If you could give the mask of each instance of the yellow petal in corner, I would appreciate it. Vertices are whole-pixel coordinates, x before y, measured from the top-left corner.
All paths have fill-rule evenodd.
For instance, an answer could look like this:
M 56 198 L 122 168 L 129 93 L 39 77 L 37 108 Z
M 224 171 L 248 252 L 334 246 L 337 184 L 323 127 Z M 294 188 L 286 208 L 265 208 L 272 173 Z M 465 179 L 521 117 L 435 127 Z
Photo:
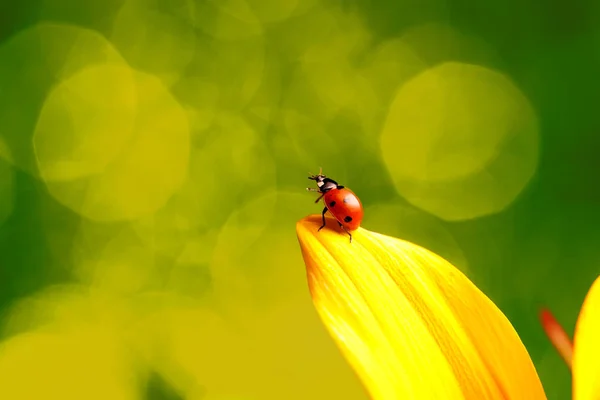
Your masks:
M 496 306 L 457 269 L 439 256 L 412 243 L 371 232 L 361 228 L 353 233 L 354 240 L 350 244 L 344 232 L 327 228 L 318 232 L 322 217 L 315 215 L 303 219 L 297 223 L 297 232 L 307 270 L 308 282 L 315 306 L 328 330 L 374 399 L 467 400 L 508 399 L 538 400 L 546 398 L 536 372 L 527 352 L 511 324 Z
M 573 382 L 573 400 L 596 400 L 600 399 L 600 291 L 600 277 L 598 277 L 587 294 L 576 325 L 574 340 L 573 362 L 572 366 Z

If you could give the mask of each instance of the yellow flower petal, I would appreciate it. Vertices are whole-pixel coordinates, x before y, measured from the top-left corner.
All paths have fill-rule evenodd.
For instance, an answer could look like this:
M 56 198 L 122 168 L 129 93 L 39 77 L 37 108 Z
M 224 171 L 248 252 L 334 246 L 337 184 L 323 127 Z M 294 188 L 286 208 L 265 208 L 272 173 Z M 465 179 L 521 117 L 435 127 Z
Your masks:
M 454 400 L 519 399 L 534 400 L 546 398 L 535 370 L 527 352 L 513 328 L 499 309 L 458 270 L 442 258 L 414 244 L 361 229 L 354 232 L 352 244 L 344 232 L 334 228 L 335 222 L 329 220 L 327 228 L 318 232 L 321 216 L 310 216 L 298 222 L 297 232 L 307 269 L 308 281 L 315 306 L 330 333 L 371 394 L 374 399 L 450 399 Z
M 573 376 L 573 400 L 596 400 L 600 399 L 600 285 L 600 278 L 599 276 L 593 284 L 586 297 L 579 316 L 576 326 L 574 338 L 574 349 L 572 370 Z

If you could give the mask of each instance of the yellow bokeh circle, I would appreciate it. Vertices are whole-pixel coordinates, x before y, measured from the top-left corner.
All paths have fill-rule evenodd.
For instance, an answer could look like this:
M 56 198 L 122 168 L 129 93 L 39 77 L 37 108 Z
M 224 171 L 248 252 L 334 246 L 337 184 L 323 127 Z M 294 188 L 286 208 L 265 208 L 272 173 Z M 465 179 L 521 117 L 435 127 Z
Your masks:
M 139 397 L 138 385 L 119 345 L 114 339 L 114 333 L 97 326 L 91 327 L 82 324 L 75 329 L 59 332 L 32 332 L 16 336 L 2 343 L 0 347 L 0 397 L 8 399 L 53 399 L 76 400 L 82 399 L 97 400 L 111 399 L 118 400 L 129 400 Z
M 60 83 L 48 96 L 40 113 L 33 141 L 39 169 L 43 179 L 50 182 L 75 180 L 102 173 L 120 152 L 133 133 L 137 104 L 136 86 L 132 70 L 126 65 L 98 65 L 87 68 Z
M 451 62 L 431 68 L 416 76 L 401 87 L 392 102 L 382 131 L 380 144 L 383 158 L 399 193 L 414 205 L 446 220 L 462 220 L 499 212 L 511 203 L 527 184 L 537 168 L 539 142 L 537 118 L 531 105 L 523 93 L 503 74 L 480 66 Z
M 158 78 L 132 69 L 124 65 L 94 65 L 58 84 L 48 97 L 41 111 L 34 137 L 34 144 L 39 168 L 51 194 L 61 203 L 87 218 L 98 221 L 131 220 L 154 212 L 162 206 L 180 186 L 186 177 L 189 155 L 189 128 L 186 113 Z
M 179 79 L 194 56 L 196 39 L 191 14 L 194 8 L 191 2 L 185 5 L 164 3 L 160 9 L 154 0 L 128 0 L 122 6 L 113 22 L 113 28 L 110 39 L 132 66 L 157 76 L 167 85 L 171 85 Z
M 69 78 L 88 66 L 98 64 L 111 64 L 122 65 L 124 61 L 119 53 L 105 37 L 93 30 L 72 25 L 50 22 L 43 22 L 24 29 L 0 44 L 0 85 L 0 135 L 4 140 L 4 145 L 0 150 L 0 157 L 7 159 L 5 150 L 9 150 L 11 156 L 9 161 L 17 167 L 35 176 L 38 175 L 32 144 L 32 138 L 39 113 L 47 95 L 55 85 Z M 112 87 L 102 89 L 98 94 L 101 95 Z M 96 94 L 91 92 L 88 97 Z

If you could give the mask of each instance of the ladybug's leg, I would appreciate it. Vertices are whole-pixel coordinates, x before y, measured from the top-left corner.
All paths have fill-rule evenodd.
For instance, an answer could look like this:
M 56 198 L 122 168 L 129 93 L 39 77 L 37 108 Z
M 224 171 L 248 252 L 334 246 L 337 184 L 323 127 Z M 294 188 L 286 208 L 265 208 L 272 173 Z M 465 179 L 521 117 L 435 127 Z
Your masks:
M 307 188 L 306 187 L 307 191 L 316 192 L 320 192 L 320 189 L 314 188 Z M 318 203 L 324 195 L 324 193 L 322 193 L 315 201 L 315 203 Z
M 325 215 L 329 208 L 325 207 L 322 212 L 322 219 L 323 225 L 317 230 L 319 231 L 326 226 L 326 224 Z
M 338 222 L 339 226 L 348 234 L 350 239 L 350 244 L 352 241 L 352 235 L 342 224 Z

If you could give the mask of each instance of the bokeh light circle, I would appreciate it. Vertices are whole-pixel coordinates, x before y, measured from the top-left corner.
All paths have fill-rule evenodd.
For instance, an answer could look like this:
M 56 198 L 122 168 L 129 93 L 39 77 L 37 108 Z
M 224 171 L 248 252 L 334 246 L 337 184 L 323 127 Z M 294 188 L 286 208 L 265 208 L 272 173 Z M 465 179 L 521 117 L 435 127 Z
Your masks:
M 0 397 L 31 399 L 39 398 L 84 399 L 125 399 L 139 398 L 141 386 L 141 368 L 135 368 L 134 355 L 127 343 L 127 337 L 123 328 L 134 320 L 125 303 L 113 297 L 91 291 L 86 286 L 70 285 L 49 285 L 45 289 L 12 303 L 2 324 L 3 335 L 7 338 L 0 345 Z M 29 384 L 33 379 L 38 385 Z
M 91 327 L 82 326 L 75 330 L 63 333 L 49 332 L 35 332 L 19 335 L 3 343 L 0 349 L 0 397 L 5 398 L 58 398 L 68 400 L 88 399 L 93 400 L 107 399 L 124 400 L 136 398 L 139 394 L 131 376 L 131 372 L 119 359 L 119 350 L 115 343 L 110 341 L 99 326 Z M 32 385 L 32 380 L 37 383 Z
M 47 181 L 69 181 L 102 173 L 110 162 L 118 155 L 133 133 L 137 104 L 137 96 L 133 73 L 129 67 L 121 65 L 98 65 L 85 69 L 60 83 L 48 96 L 40 113 L 33 141 L 39 169 L 43 179 Z
M 14 165 L 33 175 L 38 173 L 31 141 L 38 115 L 48 93 L 55 85 L 86 67 L 96 64 L 123 64 L 124 60 L 116 49 L 100 34 L 90 29 L 64 24 L 44 22 L 20 31 L 0 45 L 0 60 L 11 60 L 0 64 L 0 91 L 3 95 L 0 99 L 0 136 L 4 138 L 6 146 L 10 149 Z
M 220 113 L 210 128 L 194 137 L 189 177 L 182 190 L 186 192 L 181 200 L 186 203 L 176 213 L 184 214 L 191 224 L 202 227 L 220 227 L 234 211 L 251 198 L 271 187 L 275 181 L 277 169 L 260 130 L 238 114 L 230 113 Z
M 396 88 L 418 73 L 426 68 L 426 64 L 418 55 L 414 48 L 410 46 L 400 38 L 395 38 L 384 41 L 370 51 L 366 57 L 361 73 L 371 84 L 380 101 L 385 104 L 389 103 L 394 96 Z
M 74 249 L 71 253 L 74 267 L 73 275 L 78 278 L 80 282 L 88 285 L 96 290 L 117 295 L 132 295 L 162 287 L 163 276 L 158 272 L 157 262 L 153 248 L 142 241 L 129 225 L 119 226 L 100 224 L 83 220 L 78 233 L 73 239 Z
M 48 97 L 41 111 L 34 138 L 39 168 L 51 194 L 61 203 L 87 218 L 98 221 L 130 220 L 154 212 L 164 205 L 185 180 L 189 157 L 189 127 L 185 111 L 156 77 L 121 66 L 98 65 L 90 67 L 57 85 Z M 123 124 L 105 121 L 111 119 L 123 120 Z M 97 92 L 104 95 L 100 104 L 97 98 Z M 87 118 L 93 118 L 88 125 L 84 122 Z M 102 142 L 102 149 L 96 146 Z M 117 88 L 121 83 L 125 87 Z
M 223 110 L 230 110 L 239 111 L 244 109 L 257 93 L 264 79 L 266 59 L 266 43 L 262 36 L 244 38 L 233 43 L 215 40 L 211 38 L 204 38 L 196 44 L 195 57 L 189 67 L 190 74 L 180 80 L 176 86 L 175 91 L 190 92 L 180 87 L 188 85 L 189 81 L 198 81 L 216 86 L 218 97 L 217 107 Z M 199 96 L 192 93 L 185 97 L 192 98 Z
M 305 11 L 314 5 L 318 0 L 246 0 L 248 6 L 259 20 L 266 23 L 282 21 Z
M 536 114 L 525 95 L 503 74 L 480 66 L 451 62 L 431 68 L 416 76 L 401 87 L 391 105 L 382 131 L 380 144 L 383 158 L 399 193 L 416 206 L 446 220 L 464 220 L 498 212 L 510 204 L 529 182 L 537 167 L 539 140 Z
M 194 56 L 196 38 L 190 15 L 194 8 L 188 4 L 184 5 L 175 3 L 170 6 L 163 4 L 164 11 L 158 8 L 155 0 L 127 0 L 120 10 L 113 23 L 113 29 L 110 39 L 121 52 L 126 60 L 134 67 L 157 76 L 167 85 L 171 85 L 179 79 Z M 187 9 L 187 13 L 180 10 L 176 15 L 176 8 Z M 188 18 L 183 17 L 187 14 Z
M 291 27 L 287 27 L 276 40 L 281 40 L 281 52 L 294 60 L 298 68 L 294 70 L 288 90 L 283 102 L 283 108 L 295 110 L 310 114 L 321 119 L 330 118 L 343 109 L 350 109 L 362 116 L 372 114 L 373 108 L 377 105 L 369 82 L 361 75 L 357 66 L 357 55 L 365 50 L 370 39 L 370 33 L 359 18 L 347 14 L 336 8 L 320 8 L 302 18 L 302 23 L 316 28 L 310 35 L 298 35 Z
M 224 41 L 232 41 L 245 40 L 248 38 L 263 35 L 264 31 L 263 25 L 248 4 L 243 0 L 209 0 L 207 1 L 198 2 L 193 15 L 195 26 L 206 34 L 216 39 Z

